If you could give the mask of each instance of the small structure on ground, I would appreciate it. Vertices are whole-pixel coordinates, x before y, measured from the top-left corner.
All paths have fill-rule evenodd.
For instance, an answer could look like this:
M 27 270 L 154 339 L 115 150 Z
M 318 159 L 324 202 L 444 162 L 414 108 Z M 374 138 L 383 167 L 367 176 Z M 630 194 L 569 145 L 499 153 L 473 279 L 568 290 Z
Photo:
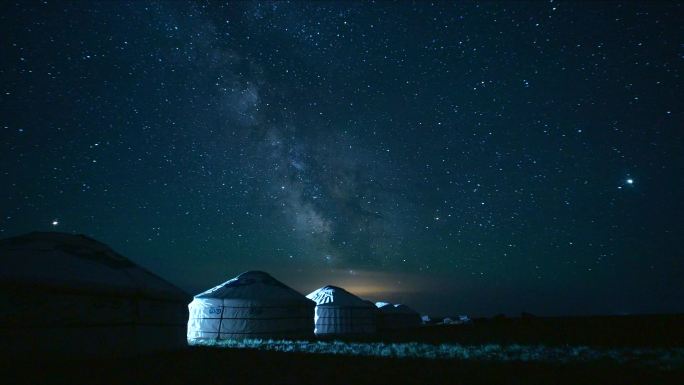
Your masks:
M 441 324 L 446 325 L 455 325 L 466 324 L 471 322 L 471 319 L 466 315 L 458 315 L 460 316 L 452 317 L 446 317 L 442 319 Z
M 249 271 L 195 296 L 193 300 L 188 306 L 190 314 L 187 325 L 187 338 L 190 343 L 196 340 L 217 339 L 268 338 L 276 339 L 307 338 L 313 337 L 313 325 L 315 303 L 266 273 L 259 271 Z
M 324 286 L 307 295 L 307 297 L 316 303 L 314 324 L 315 322 L 315 335 L 320 336 L 351 335 L 366 335 L 376 333 L 376 322 L 377 310 L 372 302 L 364 300 L 341 288 L 334 286 Z

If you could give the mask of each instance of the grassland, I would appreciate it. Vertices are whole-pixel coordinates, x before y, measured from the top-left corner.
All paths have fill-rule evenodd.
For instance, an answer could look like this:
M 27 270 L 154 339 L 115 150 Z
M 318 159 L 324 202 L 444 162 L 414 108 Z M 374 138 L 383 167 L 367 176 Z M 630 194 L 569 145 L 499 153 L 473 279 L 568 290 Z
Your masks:
M 190 343 L 197 346 L 206 346 L 233 349 L 249 349 L 287 353 L 301 353 L 394 358 L 457 360 L 464 361 L 468 360 L 498 362 L 528 362 L 569 364 L 567 363 L 612 362 L 618 364 L 629 364 L 650 366 L 666 370 L 684 366 L 684 348 L 621 348 L 617 349 L 593 348 L 586 346 L 570 346 L 552 347 L 541 345 L 521 345 L 517 344 L 505 345 L 493 344 L 475 345 L 441 344 L 436 345 L 416 342 L 401 343 L 329 341 L 302 341 L 247 339 L 245 340 L 220 340 L 196 341 Z
M 98 384 L 106 383 L 127 384 L 326 384 L 515 384 L 682 384 L 684 377 L 684 316 L 648 316 L 644 317 L 604 317 L 479 320 L 470 325 L 430 326 L 402 333 L 384 334 L 364 339 L 299 341 L 240 340 L 212 341 L 180 351 L 126 359 L 63 357 L 1 357 L 0 366 L 3 383 Z

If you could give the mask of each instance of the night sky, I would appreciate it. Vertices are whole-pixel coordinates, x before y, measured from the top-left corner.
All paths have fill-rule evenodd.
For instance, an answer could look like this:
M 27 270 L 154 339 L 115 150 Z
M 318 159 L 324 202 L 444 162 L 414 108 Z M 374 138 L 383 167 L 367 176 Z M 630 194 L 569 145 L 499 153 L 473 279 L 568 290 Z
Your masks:
M 540 315 L 684 312 L 684 79 L 684 3 L 447 2 L 304 3 L 48 2 L 0 4 L 0 238 L 38 230 L 88 234 L 191 293 L 202 291 L 247 270 L 264 270 L 305 294 L 325 284 L 337 284 L 365 298 L 406 303 L 419 311 L 435 314 L 516 315 L 523 311 Z

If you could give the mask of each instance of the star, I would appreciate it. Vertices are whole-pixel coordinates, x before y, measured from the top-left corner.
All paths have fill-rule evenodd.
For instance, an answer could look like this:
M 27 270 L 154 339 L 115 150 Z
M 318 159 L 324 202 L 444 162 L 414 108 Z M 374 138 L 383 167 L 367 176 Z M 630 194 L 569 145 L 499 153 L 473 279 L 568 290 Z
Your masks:
M 51 224 L 53 226 L 57 226 L 59 225 L 59 221 L 56 219 L 52 221 Z
M 626 184 L 631 185 L 635 182 L 634 181 L 632 178 L 628 178 L 627 180 L 626 178 Z

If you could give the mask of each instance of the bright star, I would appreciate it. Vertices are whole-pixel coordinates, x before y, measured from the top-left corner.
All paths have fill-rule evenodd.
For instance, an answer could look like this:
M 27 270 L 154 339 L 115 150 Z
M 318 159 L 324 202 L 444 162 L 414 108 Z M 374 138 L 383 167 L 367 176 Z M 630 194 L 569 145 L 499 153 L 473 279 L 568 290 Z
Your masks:
M 54 220 L 53 220 L 51 224 L 53 225 L 51 226 L 57 226 L 59 225 L 59 221 L 56 219 Z
M 626 183 L 630 185 L 631 185 L 635 182 L 634 181 L 632 178 L 628 178 L 627 180 L 626 178 Z

